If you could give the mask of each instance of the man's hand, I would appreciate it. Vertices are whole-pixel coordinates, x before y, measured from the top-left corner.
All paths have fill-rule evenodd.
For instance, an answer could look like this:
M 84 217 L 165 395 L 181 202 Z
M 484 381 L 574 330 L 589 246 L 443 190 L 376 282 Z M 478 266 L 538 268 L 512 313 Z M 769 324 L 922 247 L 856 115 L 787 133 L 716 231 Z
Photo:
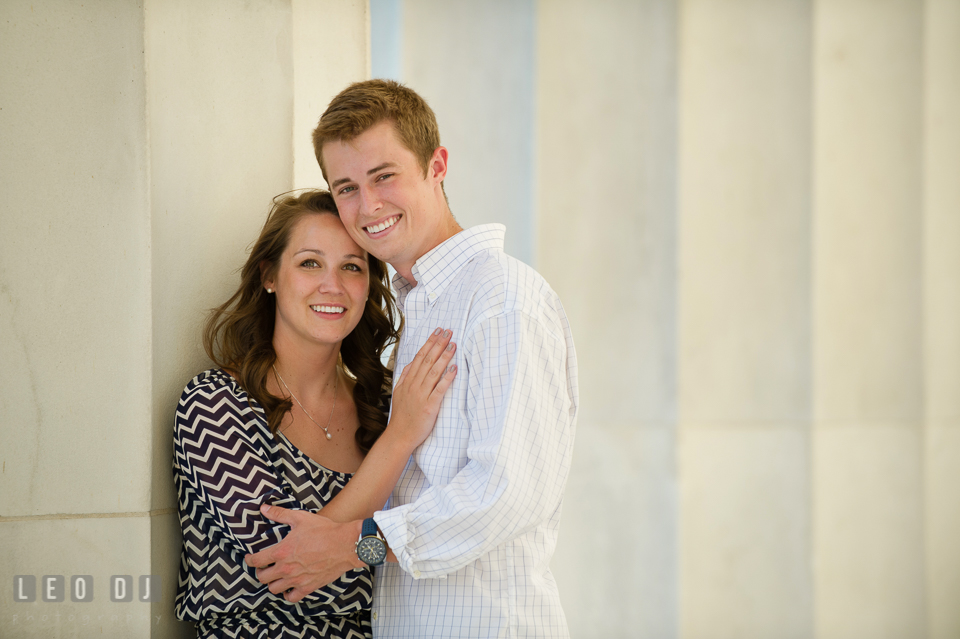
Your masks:
M 250 566 L 258 569 L 256 573 L 259 581 L 269 586 L 269 590 L 275 594 L 284 593 L 285 600 L 296 603 L 317 589 L 330 583 L 349 570 L 365 566 L 355 553 L 355 545 L 360 533 L 360 522 L 336 523 L 320 515 L 302 511 L 294 511 L 275 506 L 262 505 L 261 513 L 270 519 L 290 526 L 291 530 L 281 542 L 258 553 L 245 555 L 245 562 Z

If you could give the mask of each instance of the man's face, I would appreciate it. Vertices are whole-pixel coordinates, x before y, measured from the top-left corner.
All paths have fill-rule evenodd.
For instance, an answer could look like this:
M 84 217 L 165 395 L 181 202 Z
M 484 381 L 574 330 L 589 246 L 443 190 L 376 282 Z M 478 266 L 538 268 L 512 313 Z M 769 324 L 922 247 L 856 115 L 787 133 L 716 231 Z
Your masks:
M 362 248 L 390 264 L 409 280 L 410 270 L 417 259 L 445 239 L 443 196 L 440 185 L 446 172 L 446 151 L 442 146 L 435 151 L 425 176 L 414 154 L 403 146 L 396 136 L 392 122 L 384 121 L 372 127 L 353 140 L 328 142 L 322 146 L 322 153 L 332 193 L 347 231 Z

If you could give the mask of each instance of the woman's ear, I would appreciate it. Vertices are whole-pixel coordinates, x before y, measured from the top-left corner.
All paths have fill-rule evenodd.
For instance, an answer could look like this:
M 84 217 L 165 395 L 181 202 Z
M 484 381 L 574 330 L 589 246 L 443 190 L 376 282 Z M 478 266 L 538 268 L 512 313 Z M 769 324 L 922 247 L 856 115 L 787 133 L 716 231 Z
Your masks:
M 264 260 L 260 262 L 259 267 L 262 284 L 267 293 L 273 293 L 276 289 L 273 272 L 272 273 L 271 265 L 268 261 Z

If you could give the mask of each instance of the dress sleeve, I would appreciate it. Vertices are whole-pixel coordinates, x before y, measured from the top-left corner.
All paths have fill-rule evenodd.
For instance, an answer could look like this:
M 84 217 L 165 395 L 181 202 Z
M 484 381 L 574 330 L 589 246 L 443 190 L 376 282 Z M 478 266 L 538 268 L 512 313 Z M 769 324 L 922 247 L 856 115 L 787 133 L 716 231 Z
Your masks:
M 208 379 L 186 387 L 178 405 L 174 433 L 174 470 L 178 484 L 181 511 L 187 511 L 195 523 L 219 532 L 220 542 L 241 553 L 254 553 L 273 545 L 282 539 L 290 527 L 265 519 L 258 510 L 263 502 L 291 509 L 305 509 L 303 505 L 291 496 L 272 463 L 264 431 L 253 408 L 235 393 L 233 385 Z
M 465 463 L 449 483 L 429 486 L 411 503 L 376 513 L 375 518 L 403 569 L 416 578 L 439 578 L 459 570 L 502 544 L 548 521 L 560 506 L 570 466 L 577 405 L 575 353 L 565 317 L 533 317 L 518 311 L 483 319 L 460 346 L 465 349 L 461 375 L 465 375 L 466 393 L 465 406 L 456 407 L 457 417 L 469 431 Z M 450 450 L 435 453 L 449 455 Z

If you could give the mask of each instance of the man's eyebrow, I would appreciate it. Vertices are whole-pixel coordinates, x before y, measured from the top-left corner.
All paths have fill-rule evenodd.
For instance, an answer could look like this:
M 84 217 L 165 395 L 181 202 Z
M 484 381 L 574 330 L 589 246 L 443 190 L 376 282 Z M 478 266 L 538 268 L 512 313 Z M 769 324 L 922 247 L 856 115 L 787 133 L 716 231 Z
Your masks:
M 368 176 L 380 171 L 384 169 L 389 167 L 396 166 L 396 164 L 392 162 L 385 162 L 367 171 Z
M 376 173 L 386 168 L 397 166 L 395 162 L 385 162 L 365 172 L 368 176 Z M 332 190 L 343 184 L 350 182 L 350 178 L 345 177 L 336 180 L 330 184 L 331 191 Z

